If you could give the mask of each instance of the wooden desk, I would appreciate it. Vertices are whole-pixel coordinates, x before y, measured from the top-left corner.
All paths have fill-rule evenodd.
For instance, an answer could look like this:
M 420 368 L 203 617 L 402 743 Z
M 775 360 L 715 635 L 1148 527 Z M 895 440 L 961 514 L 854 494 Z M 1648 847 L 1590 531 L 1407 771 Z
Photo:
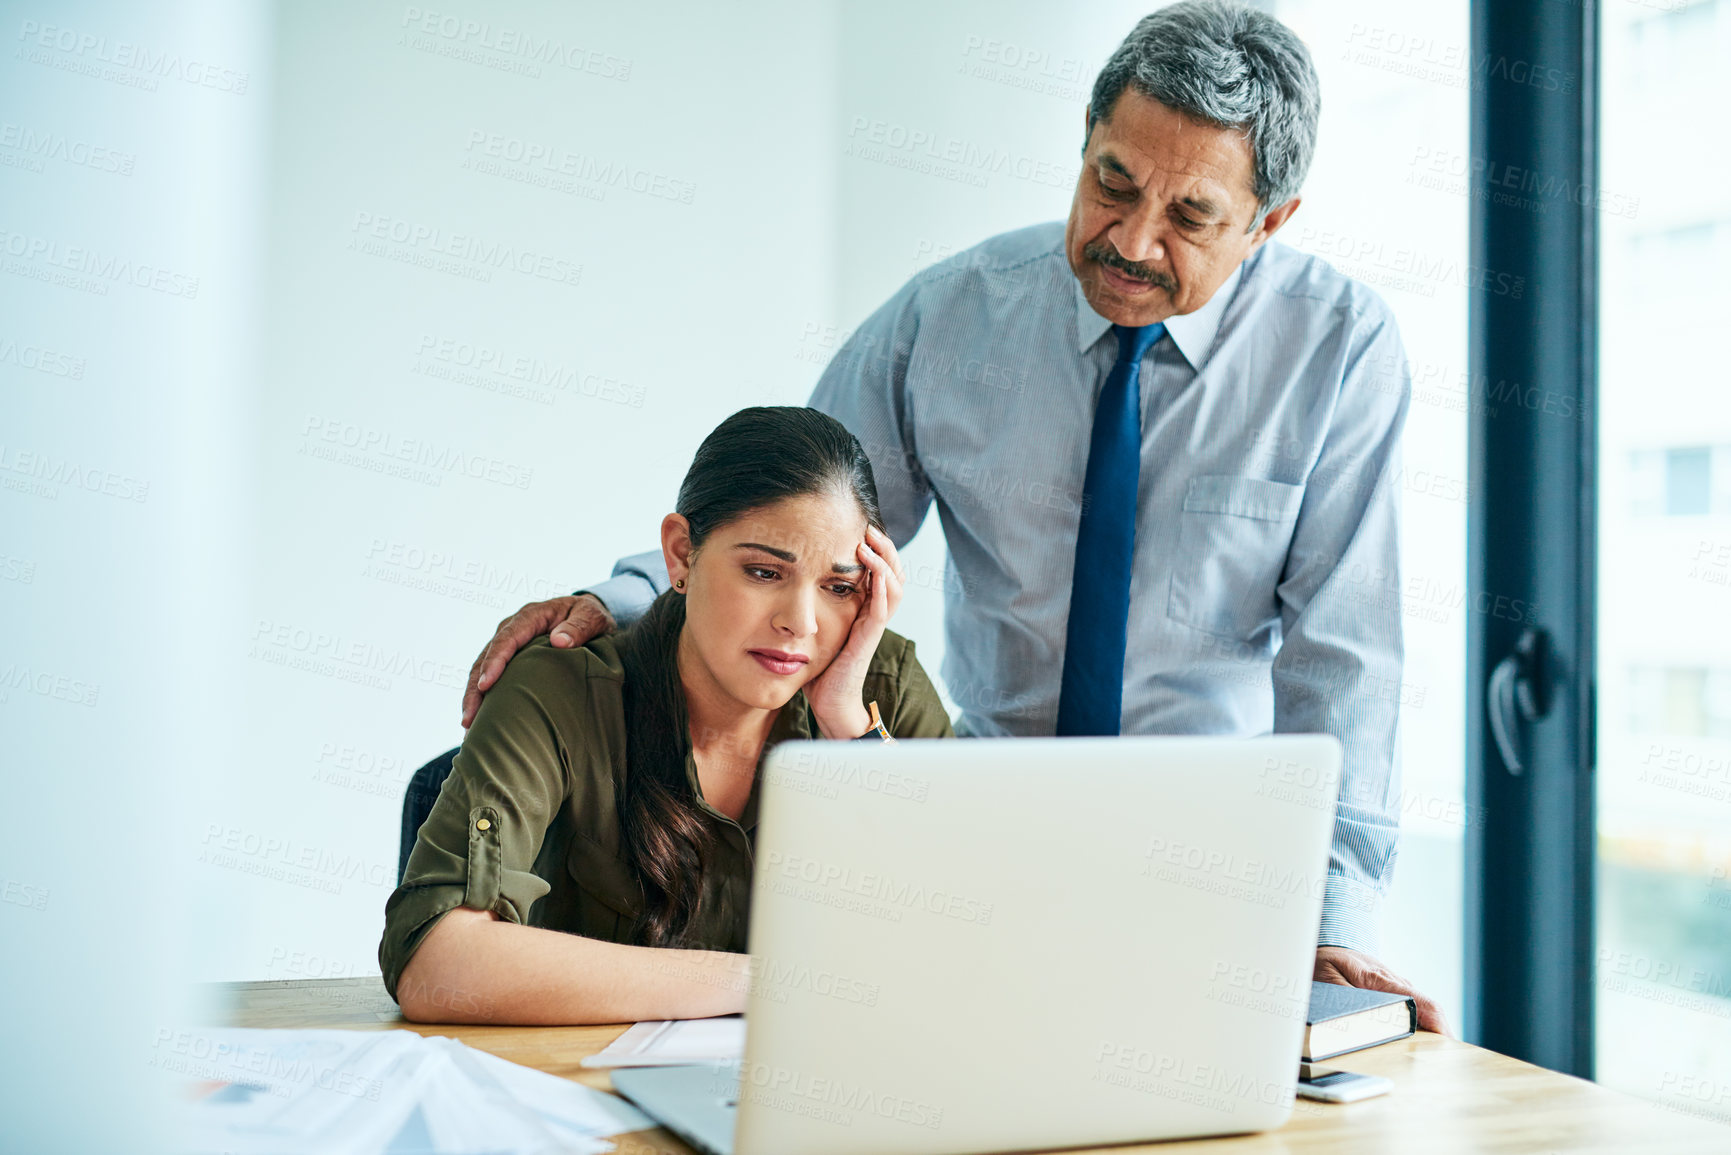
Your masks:
M 1425 1035 L 1346 1056 L 1337 1062 L 1346 1069 L 1392 1078 L 1397 1088 L 1386 1096 L 1342 1106 L 1298 1100 L 1294 1118 L 1279 1131 L 1252 1136 L 1091 1149 L 1121 1155 L 1132 1153 L 1235 1155 L 1380 1155 L 1403 1152 L 1494 1153 L 1536 1152 L 1671 1153 L 1731 1153 L 1731 1128 L 1667 1111 L 1629 1096 L 1459 1042 Z M 446 1035 L 515 1062 L 572 1079 L 598 1089 L 612 1090 L 608 1073 L 580 1068 L 579 1060 L 604 1048 L 624 1026 L 552 1028 L 433 1026 L 405 1023 L 377 978 L 225 984 L 215 988 L 230 1026 L 269 1028 L 409 1029 L 424 1035 Z M 690 1148 L 662 1130 L 617 1136 L 621 1155 L 686 1155 Z

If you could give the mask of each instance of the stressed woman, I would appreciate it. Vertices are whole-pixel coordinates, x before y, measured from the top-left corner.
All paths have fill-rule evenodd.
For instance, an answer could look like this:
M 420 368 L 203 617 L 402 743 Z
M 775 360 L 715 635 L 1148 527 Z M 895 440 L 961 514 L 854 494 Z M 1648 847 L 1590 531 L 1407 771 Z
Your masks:
M 630 630 L 572 649 L 554 648 L 542 637 L 521 652 L 485 699 L 410 855 L 402 884 L 388 900 L 380 958 L 386 984 L 408 1018 L 419 1021 L 570 1024 L 698 1017 L 743 1011 L 747 988 L 746 926 L 758 793 L 764 755 L 782 740 L 950 736 L 950 722 L 909 641 L 884 629 L 902 596 L 901 566 L 880 522 L 870 466 L 858 442 L 836 420 L 808 408 L 745 409 L 724 421 L 701 445 L 660 533 L 672 587 Z

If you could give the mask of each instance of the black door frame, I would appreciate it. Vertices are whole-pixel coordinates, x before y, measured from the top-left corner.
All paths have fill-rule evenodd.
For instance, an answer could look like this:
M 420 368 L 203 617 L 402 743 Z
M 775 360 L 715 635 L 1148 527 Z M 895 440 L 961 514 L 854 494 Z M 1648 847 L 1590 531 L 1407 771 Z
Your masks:
M 1471 9 L 1471 221 L 1469 270 L 1470 484 L 1468 579 L 1474 608 L 1467 628 L 1467 792 L 1470 805 L 1465 858 L 1465 1029 L 1468 1040 L 1550 1068 L 1591 1078 L 1594 1040 L 1595 699 L 1597 360 L 1598 14 L 1595 0 L 1474 0 Z

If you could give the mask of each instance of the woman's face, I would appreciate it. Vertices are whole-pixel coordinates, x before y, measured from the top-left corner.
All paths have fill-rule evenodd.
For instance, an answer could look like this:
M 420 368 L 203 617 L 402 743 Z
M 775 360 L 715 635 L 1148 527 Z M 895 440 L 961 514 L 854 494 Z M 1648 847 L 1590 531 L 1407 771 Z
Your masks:
M 820 675 L 842 648 L 865 601 L 867 575 L 856 553 L 867 528 L 866 517 L 850 494 L 796 496 L 759 509 L 713 531 L 696 552 L 677 548 L 686 534 L 684 519 L 671 514 L 663 528 L 671 578 L 685 580 L 686 622 L 680 647 L 682 664 L 693 657 L 714 686 L 743 705 L 770 710 L 786 704 L 803 685 Z

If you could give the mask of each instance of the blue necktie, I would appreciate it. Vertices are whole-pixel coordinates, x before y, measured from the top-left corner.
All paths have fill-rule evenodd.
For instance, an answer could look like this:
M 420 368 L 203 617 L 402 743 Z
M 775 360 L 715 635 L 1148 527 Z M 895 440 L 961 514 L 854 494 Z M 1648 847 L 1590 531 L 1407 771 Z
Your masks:
M 1099 396 L 1092 432 L 1074 567 L 1056 734 L 1061 735 L 1119 735 L 1140 464 L 1141 429 L 1139 367 L 1145 352 L 1166 332 L 1163 323 L 1137 328 L 1114 326 L 1119 345 L 1118 358 Z

